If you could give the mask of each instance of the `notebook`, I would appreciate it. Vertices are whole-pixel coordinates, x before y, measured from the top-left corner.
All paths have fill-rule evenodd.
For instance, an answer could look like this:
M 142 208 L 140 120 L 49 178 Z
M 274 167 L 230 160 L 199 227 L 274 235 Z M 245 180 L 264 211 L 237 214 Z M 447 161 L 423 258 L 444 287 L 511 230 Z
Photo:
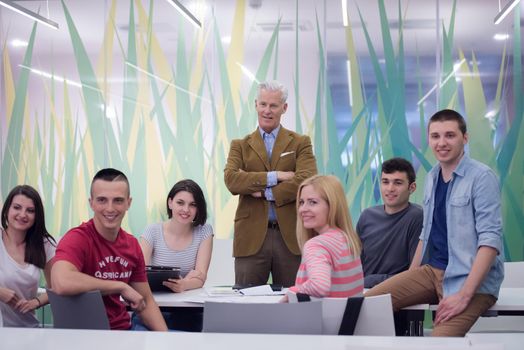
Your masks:
M 161 284 L 169 279 L 180 279 L 180 267 L 160 266 L 146 266 L 146 272 L 148 280 L 150 287 L 153 292 L 160 291 L 172 291 L 167 287 Z

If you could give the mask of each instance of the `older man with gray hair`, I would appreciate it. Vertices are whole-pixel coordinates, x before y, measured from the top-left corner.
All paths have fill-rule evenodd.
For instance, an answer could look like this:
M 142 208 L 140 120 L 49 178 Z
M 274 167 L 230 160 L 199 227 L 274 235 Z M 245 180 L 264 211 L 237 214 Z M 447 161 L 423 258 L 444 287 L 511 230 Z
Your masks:
M 266 284 L 271 273 L 273 283 L 288 287 L 293 285 L 297 270 L 300 263 L 300 252 L 296 237 L 296 193 L 300 183 L 317 172 L 316 163 L 309 136 L 300 135 L 281 126 L 281 118 L 287 109 L 287 89 L 276 80 L 259 84 L 255 106 L 258 116 L 258 129 L 244 138 L 232 141 L 224 175 L 226 186 L 233 195 L 239 195 L 239 202 L 235 217 L 233 249 L 235 260 L 235 284 L 245 286 Z

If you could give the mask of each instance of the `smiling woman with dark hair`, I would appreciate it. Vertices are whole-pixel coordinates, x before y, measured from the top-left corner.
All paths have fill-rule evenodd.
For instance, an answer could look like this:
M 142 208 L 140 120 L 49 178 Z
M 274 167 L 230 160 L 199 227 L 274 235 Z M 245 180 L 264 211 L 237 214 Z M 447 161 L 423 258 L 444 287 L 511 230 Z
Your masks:
M 34 310 L 48 303 L 47 294 L 37 295 L 37 291 L 41 272 L 43 270 L 46 280 L 50 282 L 50 271 L 51 265 L 50 261 L 54 255 L 56 245 L 53 237 L 46 231 L 43 204 L 37 191 L 29 185 L 21 185 L 15 187 L 8 195 L 3 206 L 1 214 L 0 267 L 0 310 L 2 314 L 4 326 L 9 327 L 38 327 L 38 321 L 35 316 Z
M 150 225 L 146 228 L 140 239 L 140 243 L 145 259 L 146 265 L 158 265 L 180 267 L 182 278 L 178 280 L 171 280 L 163 283 L 174 292 L 182 292 L 189 289 L 193 289 L 202 287 L 206 279 L 211 256 L 213 231 L 211 225 L 206 224 L 207 216 L 206 202 L 200 186 L 192 180 L 186 179 L 178 182 L 174 185 L 167 196 L 166 207 L 169 220 L 163 222 Z
M 206 224 L 207 216 L 206 202 L 202 190 L 198 184 L 192 180 L 186 179 L 178 182 L 174 185 L 167 196 L 166 207 L 169 220 L 150 225 L 146 228 L 140 239 L 140 243 L 146 264 L 179 267 L 181 271 L 182 279 L 170 279 L 162 283 L 174 292 L 181 292 L 202 287 L 206 280 L 211 257 L 213 230 L 210 224 Z M 180 329 L 181 321 L 186 321 L 192 316 L 186 315 L 184 320 L 170 321 L 171 314 L 163 313 L 169 328 Z M 195 329 L 191 325 L 192 329 L 182 328 L 184 330 L 198 330 L 198 324 Z

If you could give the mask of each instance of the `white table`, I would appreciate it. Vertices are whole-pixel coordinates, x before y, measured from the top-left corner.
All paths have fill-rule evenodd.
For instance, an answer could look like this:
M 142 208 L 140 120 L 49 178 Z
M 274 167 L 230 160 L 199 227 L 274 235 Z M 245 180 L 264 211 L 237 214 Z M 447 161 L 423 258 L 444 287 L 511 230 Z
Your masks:
M 153 296 L 159 307 L 163 308 L 170 307 L 197 307 L 202 306 L 202 303 L 192 302 L 187 301 L 189 300 L 193 300 L 204 292 L 203 288 L 186 291 L 182 293 L 160 292 L 154 292 Z
M 500 290 L 499 297 L 496 303 L 490 310 L 497 311 L 499 315 L 524 315 L 524 288 L 501 288 Z
M 182 293 L 158 292 L 153 293 L 155 299 L 160 307 L 196 307 L 200 306 L 207 300 L 216 300 L 222 298 L 230 300 L 235 297 L 238 302 L 278 302 L 282 296 L 249 297 L 245 296 L 229 297 L 231 296 L 215 297 L 205 296 L 205 288 L 194 289 Z M 501 288 L 498 301 L 490 310 L 499 312 L 500 313 L 524 314 L 524 288 Z M 407 310 L 428 310 L 435 311 L 438 305 L 422 304 L 418 304 L 404 308 Z
M 465 336 L 470 342 L 473 345 L 483 344 L 487 345 L 496 343 L 500 343 L 504 344 L 504 350 L 522 350 L 524 346 L 524 333 L 469 333 Z
M 327 336 L 313 335 L 290 335 L 203 333 L 176 333 L 117 331 L 42 329 L 0 328 L 1 349 L 18 350 L 36 349 L 41 350 L 103 350 L 107 349 L 144 350 L 148 349 L 163 350 L 183 349 L 244 350 L 290 349 L 369 350 L 401 349 L 413 350 L 417 349 L 434 350 L 502 350 L 504 339 L 500 339 L 500 343 L 485 347 L 472 346 L 468 338 L 426 338 L 392 337 Z M 524 337 L 519 341 L 524 344 Z
M 243 296 L 239 294 L 235 295 L 208 296 L 205 288 L 200 288 L 198 289 L 190 290 L 182 293 L 158 292 L 153 293 L 154 298 L 160 308 L 188 307 L 203 307 L 204 301 L 218 301 L 244 303 L 277 303 L 284 295 L 264 296 Z

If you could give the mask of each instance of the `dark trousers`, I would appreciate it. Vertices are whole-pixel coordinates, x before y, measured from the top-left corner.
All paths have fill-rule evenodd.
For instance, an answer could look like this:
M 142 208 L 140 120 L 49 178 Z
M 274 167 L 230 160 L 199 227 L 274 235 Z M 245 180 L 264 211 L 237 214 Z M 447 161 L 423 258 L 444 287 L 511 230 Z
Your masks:
M 260 249 L 256 254 L 246 257 L 235 257 L 235 283 L 242 286 L 255 285 L 262 285 L 267 283 L 271 272 L 272 277 L 272 283 L 286 287 L 293 286 L 300 263 L 301 256 L 292 254 L 287 247 L 277 226 L 272 228 L 268 228 L 265 239 Z
M 167 326 L 170 331 L 200 332 L 202 331 L 203 325 L 203 307 L 178 307 L 171 311 L 161 311 Z M 131 330 L 140 331 L 147 331 L 149 330 L 142 322 L 137 313 L 133 313 L 131 324 Z

